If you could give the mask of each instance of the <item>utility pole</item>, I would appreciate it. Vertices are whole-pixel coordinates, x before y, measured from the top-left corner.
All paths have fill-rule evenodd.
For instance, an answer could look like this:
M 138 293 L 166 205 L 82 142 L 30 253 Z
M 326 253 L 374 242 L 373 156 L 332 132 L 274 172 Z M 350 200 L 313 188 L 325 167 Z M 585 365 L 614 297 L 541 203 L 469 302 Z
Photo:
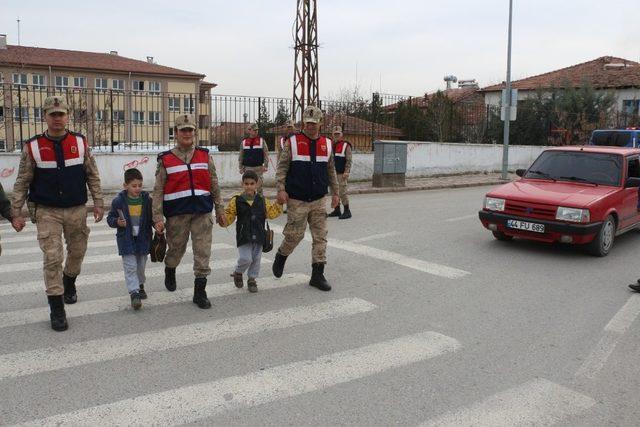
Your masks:
M 297 13 L 296 17 L 294 49 L 295 53 L 293 91 L 293 101 L 292 116 L 295 120 L 302 112 L 306 106 L 313 105 L 319 106 L 318 63 L 317 11 L 317 4 L 316 0 L 297 0 Z
M 19 47 L 21 45 L 20 36 L 20 19 L 18 16 L 17 21 L 17 43 Z
M 512 32 L 512 0 L 509 1 L 508 40 L 507 63 L 506 86 L 506 105 L 502 105 L 505 109 L 504 120 L 503 149 L 502 170 L 501 179 L 506 180 L 508 177 L 508 162 L 509 140 L 509 134 L 511 115 L 511 54 Z

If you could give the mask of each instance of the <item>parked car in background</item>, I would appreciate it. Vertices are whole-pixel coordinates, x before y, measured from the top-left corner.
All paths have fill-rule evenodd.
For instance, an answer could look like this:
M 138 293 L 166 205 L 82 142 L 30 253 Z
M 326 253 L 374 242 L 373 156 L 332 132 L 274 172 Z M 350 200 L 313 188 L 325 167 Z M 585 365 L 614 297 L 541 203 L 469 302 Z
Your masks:
M 506 241 L 515 237 L 544 242 L 559 242 L 585 245 L 590 253 L 597 256 L 606 256 L 612 248 L 615 236 L 640 226 L 640 213 L 638 207 L 640 179 L 640 149 L 590 146 L 553 148 L 543 151 L 527 170 L 521 169 L 515 171 L 521 179 L 495 188 L 486 194 L 483 208 L 479 212 L 479 218 L 485 228 L 490 229 L 496 239 Z
M 634 128 L 628 128 L 626 129 L 608 129 L 594 130 L 590 138 L 589 145 L 626 147 L 631 148 L 640 147 L 640 129 Z

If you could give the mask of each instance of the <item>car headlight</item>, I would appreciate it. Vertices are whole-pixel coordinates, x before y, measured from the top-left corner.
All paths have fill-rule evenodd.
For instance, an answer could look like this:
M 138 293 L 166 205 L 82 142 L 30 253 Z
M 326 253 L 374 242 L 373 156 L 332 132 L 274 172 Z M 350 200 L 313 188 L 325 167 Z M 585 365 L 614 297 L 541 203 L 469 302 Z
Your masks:
M 590 222 L 590 214 L 588 209 L 584 209 L 565 207 L 558 207 L 556 214 L 556 219 L 559 220 L 574 222 Z
M 493 211 L 504 211 L 505 207 L 505 199 L 502 199 L 490 197 L 485 197 L 484 206 L 485 209 Z

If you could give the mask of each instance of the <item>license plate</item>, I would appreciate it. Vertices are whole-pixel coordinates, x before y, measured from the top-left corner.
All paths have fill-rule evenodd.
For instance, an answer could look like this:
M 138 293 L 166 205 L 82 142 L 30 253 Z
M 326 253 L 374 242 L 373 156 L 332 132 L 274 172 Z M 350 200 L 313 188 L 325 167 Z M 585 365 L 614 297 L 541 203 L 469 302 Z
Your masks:
M 507 227 L 509 228 L 528 231 L 539 233 L 545 233 L 545 225 L 517 220 L 507 220 Z

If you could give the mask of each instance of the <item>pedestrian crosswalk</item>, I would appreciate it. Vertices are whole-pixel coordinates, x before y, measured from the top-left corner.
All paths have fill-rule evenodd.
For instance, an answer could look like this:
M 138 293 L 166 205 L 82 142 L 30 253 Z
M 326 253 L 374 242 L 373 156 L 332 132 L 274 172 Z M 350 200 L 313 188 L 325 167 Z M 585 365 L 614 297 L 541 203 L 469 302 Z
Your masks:
M 379 379 L 405 369 L 418 373 L 414 378 L 429 378 L 441 364 L 465 351 L 465 342 L 440 331 L 413 325 L 382 332 L 368 326 L 377 319 L 389 317 L 387 302 L 367 293 L 339 286 L 334 292 L 320 293 L 307 286 L 310 272 L 291 261 L 284 276 L 278 279 L 270 275 L 271 254 L 265 254 L 257 295 L 235 287 L 228 277 L 237 260 L 233 233 L 214 233 L 210 278 L 207 290 L 213 310 L 200 310 L 192 304 L 192 256 L 185 256 L 177 270 L 179 289 L 170 293 L 163 287 L 164 265 L 149 263 L 146 272 L 148 297 L 139 313 L 132 310 L 123 280 L 121 261 L 117 253 L 113 230 L 93 225 L 83 270 L 77 281 L 79 301 L 66 307 L 70 330 L 60 334 L 50 331 L 48 307 L 39 304 L 43 301 L 42 261 L 34 230 L 26 230 L 19 240 L 9 236 L 8 224 L 0 224 L 3 252 L 0 262 L 0 337 L 11 337 L 0 349 L 0 399 L 31 387 L 46 388 L 44 394 L 56 398 L 29 401 L 27 411 L 5 405 L 0 409 L 0 424 L 33 425 L 173 425 L 197 422 L 209 425 L 225 413 L 290 404 L 290 399 L 313 393 L 319 400 L 339 392 L 340 386 L 361 382 L 386 387 Z M 427 420 L 425 425 L 516 425 L 518 420 L 531 424 L 554 422 L 589 409 L 595 403 L 590 397 L 548 380 L 535 379 L 459 409 L 439 415 L 428 412 L 413 414 L 415 424 Z M 465 271 L 430 263 L 359 244 L 372 239 L 361 238 L 360 243 L 331 239 L 333 249 L 454 280 L 469 274 Z M 123 386 L 122 396 L 99 393 L 101 383 L 93 377 L 109 377 L 110 370 L 125 370 L 134 384 L 145 383 L 144 387 Z M 79 393 L 87 398 L 74 401 L 59 391 L 76 371 L 83 375 Z M 187 354 L 207 368 L 195 378 L 182 374 L 184 369 L 177 354 Z M 236 360 L 228 354 L 241 354 L 245 364 L 224 369 Z M 260 364 L 266 353 L 252 353 L 254 347 L 268 352 L 272 363 Z M 123 328 L 128 319 L 141 322 L 137 327 Z M 286 420 L 265 419 L 264 424 L 287 424 Z M 163 383 L 164 376 L 176 376 L 179 380 Z

